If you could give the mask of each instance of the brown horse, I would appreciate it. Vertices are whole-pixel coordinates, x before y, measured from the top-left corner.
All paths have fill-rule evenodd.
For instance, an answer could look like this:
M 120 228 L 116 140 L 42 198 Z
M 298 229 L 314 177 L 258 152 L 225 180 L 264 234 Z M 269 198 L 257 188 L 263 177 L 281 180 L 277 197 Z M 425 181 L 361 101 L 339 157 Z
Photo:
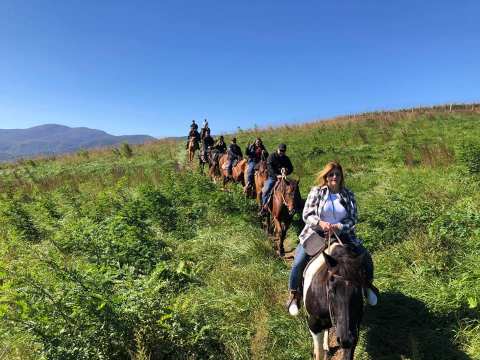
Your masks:
M 255 188 L 257 203 L 260 208 L 261 204 L 262 190 L 265 182 L 268 177 L 268 172 L 267 163 L 265 160 L 261 160 L 258 165 L 258 167 L 254 174 Z
M 209 152 L 207 159 L 208 159 L 209 168 L 208 173 L 208 174 L 212 181 L 215 183 L 219 180 L 222 175 L 220 169 L 219 158 L 223 155 L 219 150 L 215 149 L 214 149 Z
M 284 242 L 286 234 L 295 213 L 301 210 L 302 203 L 299 188 L 299 181 L 291 180 L 287 180 L 286 176 L 282 176 L 277 182 L 274 188 L 272 198 L 269 204 L 269 211 L 271 215 L 274 228 L 275 243 L 280 257 L 285 255 L 284 246 Z
M 199 149 L 199 147 L 198 142 L 196 138 L 192 136 L 189 140 L 188 143 L 187 150 L 189 162 L 192 163 L 194 159 L 195 155 L 195 151 Z
M 234 182 L 243 184 L 241 185 L 245 187 L 245 176 L 247 165 L 247 160 L 241 159 L 232 169 L 232 177 Z M 228 160 L 228 156 L 229 155 L 225 154 L 220 157 L 219 161 L 219 165 L 220 171 L 223 176 L 223 185 L 224 187 L 229 180 L 227 168 Z

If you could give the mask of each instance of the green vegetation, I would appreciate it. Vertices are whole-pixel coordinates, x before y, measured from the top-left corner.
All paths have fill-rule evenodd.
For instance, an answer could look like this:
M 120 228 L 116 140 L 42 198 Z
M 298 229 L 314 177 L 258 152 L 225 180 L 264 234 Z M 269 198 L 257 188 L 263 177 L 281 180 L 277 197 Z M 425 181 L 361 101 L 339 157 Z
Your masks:
M 0 359 L 223 359 L 308 359 L 312 347 L 304 316 L 294 319 L 283 310 L 289 266 L 275 256 L 270 244 L 254 216 L 255 204 L 243 197 L 238 187 L 223 193 L 207 179 L 183 165 L 182 145 L 170 141 L 115 150 L 85 151 L 55 159 L 38 159 L 0 166 L 0 234 Z M 314 182 L 315 174 L 328 160 L 337 159 L 345 166 L 347 185 L 356 193 L 360 214 L 358 233 L 373 254 L 376 266 L 376 281 L 383 294 L 377 307 L 368 308 L 357 353 L 358 359 L 480 359 L 480 203 L 478 170 L 480 141 L 480 115 L 474 112 L 429 111 L 368 114 L 357 118 L 264 130 L 240 131 L 237 136 L 242 146 L 259 134 L 271 151 L 278 142 L 286 142 L 305 196 Z M 289 232 L 288 245 L 295 246 L 299 224 Z

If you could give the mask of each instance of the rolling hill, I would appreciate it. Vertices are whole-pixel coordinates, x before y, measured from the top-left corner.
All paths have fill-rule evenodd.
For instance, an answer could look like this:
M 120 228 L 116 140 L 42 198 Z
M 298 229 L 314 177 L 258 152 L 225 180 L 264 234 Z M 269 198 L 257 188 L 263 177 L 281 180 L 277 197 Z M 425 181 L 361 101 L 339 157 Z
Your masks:
M 139 135 L 114 136 L 103 131 L 84 127 L 75 128 L 54 124 L 47 124 L 25 129 L 0 129 L 0 161 L 10 160 L 21 157 L 31 157 L 37 155 L 66 153 L 75 151 L 82 148 L 86 149 L 119 144 L 123 142 L 127 142 L 131 144 L 139 144 L 156 139 L 150 136 Z

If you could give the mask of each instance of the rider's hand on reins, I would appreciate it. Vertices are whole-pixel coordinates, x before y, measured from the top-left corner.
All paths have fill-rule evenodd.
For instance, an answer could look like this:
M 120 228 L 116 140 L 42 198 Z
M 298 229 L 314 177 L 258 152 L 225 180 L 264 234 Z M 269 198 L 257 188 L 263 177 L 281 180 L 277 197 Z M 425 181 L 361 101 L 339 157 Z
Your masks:
M 324 232 L 326 233 L 330 233 L 331 231 L 331 226 L 333 226 L 329 223 L 321 220 L 319 221 L 319 225 Z

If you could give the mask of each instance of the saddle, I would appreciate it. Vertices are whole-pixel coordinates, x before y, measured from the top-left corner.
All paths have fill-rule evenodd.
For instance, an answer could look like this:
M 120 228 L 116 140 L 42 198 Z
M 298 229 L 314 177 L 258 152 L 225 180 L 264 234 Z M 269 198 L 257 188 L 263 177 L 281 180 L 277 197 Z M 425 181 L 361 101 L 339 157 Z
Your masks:
M 276 190 L 279 185 L 279 181 L 276 181 L 276 182 L 267 199 L 266 203 L 263 205 L 266 206 L 269 210 L 272 200 L 273 196 Z
M 302 245 L 307 255 L 312 256 L 305 267 L 303 274 L 303 279 L 302 284 L 306 281 L 307 273 L 314 272 L 309 275 L 313 278 L 315 273 L 321 269 L 321 267 L 324 263 L 323 258 L 319 261 L 319 257 L 323 254 L 323 250 L 330 254 L 333 248 L 340 245 L 336 238 L 331 240 L 330 247 L 326 238 L 322 236 L 316 232 L 314 232 L 306 239 Z M 347 238 L 340 236 L 340 238 L 346 246 L 353 246 L 354 251 L 361 251 L 361 249 L 355 245 L 355 240 Z
M 238 164 L 239 160 L 240 159 L 233 159 L 232 162 L 232 169 Z M 228 168 L 228 161 L 226 162 L 222 165 L 222 169 L 225 170 L 229 169 Z

